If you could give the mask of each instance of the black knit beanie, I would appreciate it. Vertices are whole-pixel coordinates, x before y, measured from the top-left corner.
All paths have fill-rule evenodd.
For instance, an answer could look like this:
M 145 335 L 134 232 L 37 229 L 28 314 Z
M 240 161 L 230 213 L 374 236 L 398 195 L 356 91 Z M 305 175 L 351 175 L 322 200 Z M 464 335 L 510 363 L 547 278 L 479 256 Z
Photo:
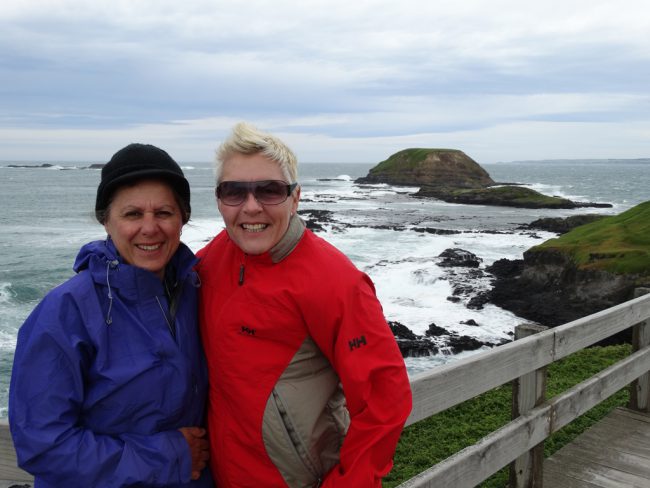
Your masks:
M 121 185 L 143 179 L 162 179 L 166 181 L 182 200 L 188 213 L 185 217 L 189 220 L 190 204 L 190 187 L 179 165 L 163 150 L 155 146 L 146 144 L 132 143 L 115 153 L 107 164 L 101 170 L 101 181 L 97 190 L 95 213 L 97 219 L 100 223 L 104 223 L 105 213 L 113 194 Z

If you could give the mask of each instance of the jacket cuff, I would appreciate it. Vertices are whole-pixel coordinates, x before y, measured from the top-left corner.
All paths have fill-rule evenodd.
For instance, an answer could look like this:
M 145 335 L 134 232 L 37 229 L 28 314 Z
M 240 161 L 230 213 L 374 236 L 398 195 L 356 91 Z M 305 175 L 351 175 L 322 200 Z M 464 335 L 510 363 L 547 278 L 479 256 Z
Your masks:
M 180 431 L 170 431 L 169 441 L 176 455 L 178 462 L 179 483 L 189 483 L 191 480 L 191 471 L 192 465 L 191 454 L 189 446 L 183 435 Z

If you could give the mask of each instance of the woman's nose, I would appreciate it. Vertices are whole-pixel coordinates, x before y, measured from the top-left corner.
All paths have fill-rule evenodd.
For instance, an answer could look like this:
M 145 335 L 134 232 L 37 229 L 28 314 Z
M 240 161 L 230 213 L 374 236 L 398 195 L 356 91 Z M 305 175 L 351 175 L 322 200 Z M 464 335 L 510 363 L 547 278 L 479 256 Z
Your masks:
M 158 225 L 156 221 L 155 216 L 152 212 L 145 212 L 143 216 L 142 223 L 141 232 L 147 234 L 151 234 L 156 232 Z
M 242 205 L 243 205 L 243 210 L 249 213 L 254 212 L 260 212 L 263 208 L 261 204 L 257 200 L 254 196 L 252 192 L 248 191 L 246 198 Z

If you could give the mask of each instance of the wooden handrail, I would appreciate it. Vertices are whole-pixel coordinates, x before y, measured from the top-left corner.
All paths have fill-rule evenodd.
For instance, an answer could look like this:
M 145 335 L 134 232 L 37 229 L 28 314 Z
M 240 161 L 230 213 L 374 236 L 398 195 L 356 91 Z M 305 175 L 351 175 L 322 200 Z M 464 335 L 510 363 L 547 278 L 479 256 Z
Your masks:
M 635 327 L 635 337 L 640 337 L 633 354 L 567 391 L 534 407 L 501 428 L 402 484 L 398 488 L 418 488 L 448 486 L 456 488 L 472 487 L 537 447 L 537 456 L 541 455 L 539 445 L 553 433 L 630 383 L 637 393 L 637 408 L 647 411 L 650 382 L 650 339 L 648 335 L 650 320 L 650 293 L 637 298 L 563 325 L 543 331 L 457 362 L 452 362 L 416 376 L 412 380 L 414 407 L 406 425 L 421 420 L 504 384 L 533 373 L 537 374 L 551 363 L 631 327 Z M 531 474 L 514 480 L 511 468 L 511 486 L 542 486 L 541 475 Z

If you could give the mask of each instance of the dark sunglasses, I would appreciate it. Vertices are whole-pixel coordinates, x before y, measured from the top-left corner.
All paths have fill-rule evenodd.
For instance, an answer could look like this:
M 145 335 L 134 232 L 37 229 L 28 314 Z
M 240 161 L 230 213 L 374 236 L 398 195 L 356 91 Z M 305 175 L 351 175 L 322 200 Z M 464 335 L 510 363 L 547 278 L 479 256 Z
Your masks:
M 289 196 L 296 187 L 298 183 L 287 184 L 286 182 L 277 180 L 262 180 L 260 181 L 225 181 L 220 183 L 216 188 L 216 197 L 224 204 L 230 206 L 238 206 L 245 202 L 249 193 L 252 193 L 257 202 L 264 205 L 276 205 L 285 202 Z

